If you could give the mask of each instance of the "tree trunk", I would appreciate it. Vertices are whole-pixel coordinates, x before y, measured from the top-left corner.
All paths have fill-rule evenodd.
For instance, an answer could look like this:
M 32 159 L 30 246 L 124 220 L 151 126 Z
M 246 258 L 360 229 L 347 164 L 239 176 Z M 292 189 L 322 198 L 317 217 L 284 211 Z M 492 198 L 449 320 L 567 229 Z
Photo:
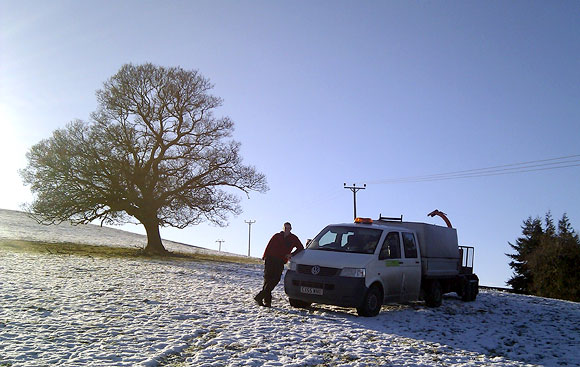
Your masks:
M 153 255 L 165 255 L 169 253 L 164 247 L 161 240 L 159 228 L 157 221 L 146 221 L 142 223 L 146 229 L 147 237 L 147 245 L 144 250 L 146 254 Z

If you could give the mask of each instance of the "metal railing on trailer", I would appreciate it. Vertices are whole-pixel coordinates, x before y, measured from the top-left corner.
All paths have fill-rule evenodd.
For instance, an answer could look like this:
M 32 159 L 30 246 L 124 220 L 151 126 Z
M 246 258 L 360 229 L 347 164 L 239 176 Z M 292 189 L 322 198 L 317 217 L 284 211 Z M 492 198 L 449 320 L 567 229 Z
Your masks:
M 468 246 L 459 246 L 459 250 L 461 259 L 460 270 L 460 274 L 473 274 L 474 249 L 474 247 Z

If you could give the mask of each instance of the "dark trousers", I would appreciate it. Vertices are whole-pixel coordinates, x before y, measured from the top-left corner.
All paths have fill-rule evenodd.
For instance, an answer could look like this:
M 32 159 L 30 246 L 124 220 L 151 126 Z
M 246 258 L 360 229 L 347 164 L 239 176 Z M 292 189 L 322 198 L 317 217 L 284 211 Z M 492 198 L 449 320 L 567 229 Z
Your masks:
M 258 294 L 257 297 L 263 300 L 266 305 L 270 305 L 272 300 L 271 291 L 276 287 L 280 280 L 284 267 L 284 261 L 281 259 L 273 257 L 266 257 L 265 261 L 264 278 L 264 283 L 262 289 Z

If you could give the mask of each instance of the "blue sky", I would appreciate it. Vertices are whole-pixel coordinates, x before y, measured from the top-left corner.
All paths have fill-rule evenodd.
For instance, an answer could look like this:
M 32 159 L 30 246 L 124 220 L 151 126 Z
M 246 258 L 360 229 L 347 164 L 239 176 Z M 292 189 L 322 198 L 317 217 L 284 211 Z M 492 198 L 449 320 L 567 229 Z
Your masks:
M 215 85 L 213 92 L 225 100 L 216 114 L 229 116 L 235 123 L 234 138 L 241 142 L 243 159 L 266 175 L 271 191 L 242 196 L 243 215 L 231 218 L 229 228 L 201 225 L 183 230 L 163 229 L 164 238 L 217 249 L 216 239 L 224 239 L 222 250 L 245 254 L 248 246 L 248 225 L 243 221 L 252 219 L 252 256 L 260 256 L 270 236 L 289 220 L 302 241 L 315 236 L 327 223 L 352 221 L 352 193 L 342 183 L 368 186 L 357 194 L 357 214 L 370 217 L 403 215 L 408 220 L 444 224 L 440 219 L 425 216 L 434 209 L 445 211 L 458 231 L 460 243 L 476 247 L 475 268 L 483 284 L 502 286 L 511 274 L 505 254 L 521 232 L 521 222 L 529 216 L 543 216 L 549 209 L 557 220 L 566 212 L 574 228 L 580 231 L 580 167 L 428 182 L 384 183 L 393 179 L 474 169 L 580 154 L 580 3 L 576 1 L 457 1 L 435 2 L 405 1 L 98 1 L 5 1 L 0 3 L 0 149 L 3 178 L 0 184 L 0 208 L 15 209 L 32 198 L 16 171 L 26 165 L 25 153 L 31 146 L 75 118 L 87 120 L 96 107 L 95 91 L 124 64 L 150 62 L 160 65 L 197 69 Z M 144 233 L 139 225 L 122 227 Z

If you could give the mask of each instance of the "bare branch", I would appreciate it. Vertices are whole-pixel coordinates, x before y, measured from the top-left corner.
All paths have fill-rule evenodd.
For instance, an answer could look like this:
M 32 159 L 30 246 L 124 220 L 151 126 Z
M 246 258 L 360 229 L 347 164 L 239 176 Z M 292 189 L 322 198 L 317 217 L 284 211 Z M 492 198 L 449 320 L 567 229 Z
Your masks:
M 158 226 L 170 226 L 181 228 L 207 221 L 220 225 L 226 225 L 228 214 L 240 214 L 239 198 L 225 189 L 232 188 L 247 194 L 252 191 L 264 192 L 268 190 L 265 177 L 253 167 L 244 165 L 239 154 L 239 143 L 232 141 L 233 123 L 228 117 L 215 118 L 212 112 L 223 103 L 221 99 L 208 93 L 214 86 L 196 71 L 188 71 L 178 67 L 168 68 L 148 64 L 138 65 L 129 64 L 124 66 L 97 91 L 98 110 L 92 113 L 90 122 L 74 121 L 65 128 L 54 132 L 52 137 L 36 144 L 27 154 L 28 166 L 21 172 L 24 182 L 30 186 L 36 198 L 27 209 L 44 223 L 56 223 L 67 220 L 73 223 L 86 223 L 96 220 L 106 223 L 123 223 L 134 217 L 146 226 L 148 234 L 158 232 Z

